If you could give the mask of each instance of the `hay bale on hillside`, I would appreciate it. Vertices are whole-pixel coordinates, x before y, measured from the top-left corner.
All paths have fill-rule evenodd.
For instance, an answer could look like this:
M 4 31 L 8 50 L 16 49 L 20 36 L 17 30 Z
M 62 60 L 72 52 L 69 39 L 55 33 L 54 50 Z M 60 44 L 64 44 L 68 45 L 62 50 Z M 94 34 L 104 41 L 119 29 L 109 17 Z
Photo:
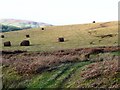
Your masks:
M 44 30 L 44 28 L 40 28 L 43 30 Z
M 23 40 L 20 44 L 20 46 L 30 46 L 30 44 L 29 40 Z
M 26 35 L 26 38 L 29 38 L 30 36 L 31 35 Z
M 4 38 L 6 36 L 2 35 L 1 34 L 1 38 Z
M 63 37 L 59 37 L 61 38 L 58 38 L 59 43 L 60 42 L 64 42 L 64 38 Z
M 11 46 L 11 42 L 9 41 L 5 42 L 4 41 L 4 46 Z
M 96 23 L 94 20 L 93 23 Z

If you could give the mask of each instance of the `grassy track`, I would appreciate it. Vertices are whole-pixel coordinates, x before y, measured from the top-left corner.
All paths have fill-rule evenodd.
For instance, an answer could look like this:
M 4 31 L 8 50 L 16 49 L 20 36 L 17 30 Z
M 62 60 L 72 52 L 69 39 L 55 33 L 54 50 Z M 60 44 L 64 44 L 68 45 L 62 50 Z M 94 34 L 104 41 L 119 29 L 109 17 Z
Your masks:
M 40 75 L 31 81 L 29 85 L 28 84 L 28 88 L 41 88 L 39 89 L 46 88 L 61 88 L 64 84 L 67 79 L 69 79 L 72 74 L 78 69 L 79 69 L 85 65 L 89 64 L 91 62 L 81 62 L 77 63 L 73 63 L 65 64 L 60 68 L 56 70 L 54 70 L 50 72 L 45 72 L 41 74 L 43 75 Z

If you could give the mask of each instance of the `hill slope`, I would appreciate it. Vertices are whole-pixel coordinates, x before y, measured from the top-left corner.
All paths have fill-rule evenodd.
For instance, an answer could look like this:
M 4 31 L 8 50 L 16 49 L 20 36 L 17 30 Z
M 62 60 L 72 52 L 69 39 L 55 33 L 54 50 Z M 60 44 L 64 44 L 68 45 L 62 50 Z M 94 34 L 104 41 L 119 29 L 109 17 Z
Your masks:
M 50 51 L 54 50 L 69 49 L 73 48 L 90 47 L 105 46 L 109 46 L 118 45 L 118 27 L 117 22 L 106 22 L 102 23 L 94 23 L 84 24 L 76 25 L 58 26 L 50 26 L 44 27 L 44 30 L 42 30 L 42 28 L 31 29 L 19 31 L 9 32 L 4 33 L 0 33 L 0 34 L 4 34 L 5 38 L 2 38 L 2 48 L 0 49 L 7 50 L 19 50 L 36 51 Z M 31 44 L 31 46 L 25 47 L 24 46 L 20 46 L 20 42 L 24 40 L 29 40 Z M 11 41 L 12 45 L 11 47 L 5 47 L 3 46 L 3 42 L 7 42 L 5 41 Z M 58 40 L 56 40 L 60 37 L 64 37 L 65 41 L 66 42 L 58 42 Z M 30 35 L 30 38 L 26 38 L 26 35 Z
M 1 21 L 0 19 L 0 23 L 1 29 L 0 27 L 0 32 L 4 32 L 15 31 L 25 29 L 36 28 L 44 26 L 50 26 L 50 24 L 39 22 L 30 21 L 24 20 L 10 19 L 2 19 Z
M 2 45 L 0 49 L 3 50 L 0 55 L 1 60 L 2 75 L 3 73 L 3 90 L 6 90 L 10 88 L 22 88 L 27 89 L 31 88 L 32 89 L 37 88 L 41 89 L 50 88 L 86 88 L 120 88 L 120 77 L 119 79 L 120 74 L 118 65 L 118 61 L 120 53 L 120 50 L 118 46 L 118 27 L 117 22 L 107 22 L 103 23 L 94 23 L 77 25 L 59 26 L 49 26 L 42 28 L 31 29 L 11 32 L 0 33 L 2 35 L 4 35 L 4 38 L 1 38 L 2 41 L 0 45 Z M 31 46 L 20 46 L 20 42 L 23 40 L 29 40 L 31 44 L 29 45 Z M 7 41 L 11 41 L 12 45 L 11 47 L 5 47 L 4 48 L 3 43 Z M 65 38 L 65 42 L 58 42 L 58 37 L 63 37 Z M 18 50 L 24 50 L 31 51 L 33 52 L 20 51 Z M 26 39 L 26 35 L 30 35 L 30 37 Z M 6 50 L 11 50 L 9 51 L 4 51 Z M 17 50 L 18 51 L 13 51 L 13 50 Z M 39 52 L 34 52 L 37 51 Z

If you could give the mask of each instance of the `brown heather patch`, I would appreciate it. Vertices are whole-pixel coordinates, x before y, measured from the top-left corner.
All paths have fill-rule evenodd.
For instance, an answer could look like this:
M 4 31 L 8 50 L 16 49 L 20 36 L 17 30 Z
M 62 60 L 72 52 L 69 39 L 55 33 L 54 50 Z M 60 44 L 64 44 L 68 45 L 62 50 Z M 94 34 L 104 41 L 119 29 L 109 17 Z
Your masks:
M 4 65 L 7 66 L 11 66 L 17 70 L 19 74 L 26 74 L 26 73 L 30 74 L 39 73 L 51 67 L 53 67 L 57 65 L 62 63 L 73 62 L 79 61 L 79 56 L 75 55 L 77 56 L 65 55 L 61 57 L 53 55 L 43 56 L 36 56 L 38 57 L 34 56 L 36 57 L 31 56 L 27 57 L 28 56 L 15 55 L 17 56 L 12 56 L 12 57 L 8 59 L 4 59 L 3 62 Z
M 62 50 L 51 52 L 25 52 L 17 51 L 15 54 L 15 51 L 11 51 L 11 52 L 6 51 L 2 52 L 2 59 L 3 65 L 8 67 L 10 66 L 14 68 L 19 72 L 17 73 L 24 74 L 35 73 L 39 73 L 51 67 L 53 67 L 62 63 L 72 62 L 83 61 L 89 60 L 89 56 L 91 53 L 95 53 L 95 50 L 99 50 L 101 49 L 105 51 L 117 51 L 118 49 L 118 47 L 105 47 L 99 48 L 100 47 L 96 48 L 88 48 L 74 49 L 66 50 Z M 92 68 L 90 69 L 97 68 L 94 70 L 89 70 L 92 72 L 90 72 L 91 74 L 90 75 L 96 76 L 101 74 L 102 70 L 99 71 L 99 70 L 96 66 L 96 65 Z M 85 74 L 87 74 L 87 72 L 90 73 L 88 72 L 90 71 L 86 71 L 84 75 L 89 78 L 89 77 L 93 77 Z M 103 68 L 99 66 L 100 69 Z
M 84 79 L 90 79 L 97 78 L 102 75 L 103 76 L 107 77 L 107 76 L 111 75 L 109 76 L 113 76 L 118 70 L 118 60 L 108 60 L 110 61 L 106 61 L 95 63 L 93 63 L 87 66 L 85 70 L 82 71 L 81 75 L 83 78 Z

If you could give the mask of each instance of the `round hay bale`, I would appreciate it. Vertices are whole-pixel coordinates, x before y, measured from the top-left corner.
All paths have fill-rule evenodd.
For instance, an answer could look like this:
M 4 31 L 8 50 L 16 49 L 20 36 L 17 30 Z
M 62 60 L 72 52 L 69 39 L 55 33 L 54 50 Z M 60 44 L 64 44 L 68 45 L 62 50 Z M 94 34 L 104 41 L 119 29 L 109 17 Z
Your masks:
M 6 36 L 2 35 L 1 34 L 1 38 L 4 38 Z
M 30 44 L 29 40 L 23 40 L 20 44 L 20 46 L 30 46 Z
M 44 30 L 44 28 L 41 29 Z
M 29 38 L 30 36 L 31 35 L 26 35 L 26 38 Z
M 9 41 L 5 42 L 4 41 L 4 46 L 11 46 L 11 42 Z
M 63 37 L 59 37 L 61 38 L 58 38 L 59 43 L 60 42 L 64 42 L 64 38 Z
M 93 23 L 96 23 L 94 20 Z

